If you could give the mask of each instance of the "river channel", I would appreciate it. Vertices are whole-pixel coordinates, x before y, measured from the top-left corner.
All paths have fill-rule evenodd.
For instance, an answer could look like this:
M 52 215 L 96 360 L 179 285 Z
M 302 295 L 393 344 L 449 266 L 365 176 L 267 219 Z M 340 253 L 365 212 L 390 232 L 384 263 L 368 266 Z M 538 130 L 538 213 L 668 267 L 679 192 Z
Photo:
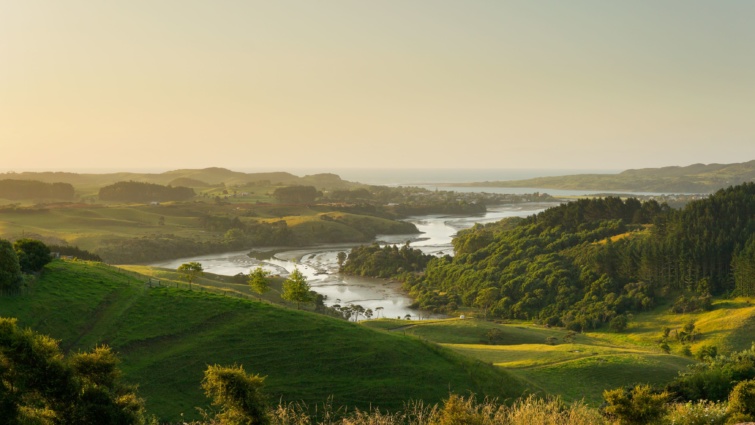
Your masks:
M 305 275 L 313 290 L 325 296 L 325 305 L 359 305 L 376 313 L 374 317 L 403 318 L 409 314 L 413 320 L 433 317 L 429 314 L 409 307 L 412 301 L 397 282 L 381 279 L 348 276 L 338 273 L 337 254 L 342 251 L 347 252 L 357 244 L 327 244 L 304 248 L 273 250 L 266 248 L 264 252 L 275 252 L 267 258 L 255 252 L 254 258 L 249 255 L 251 250 L 178 259 L 151 264 L 152 266 L 174 269 L 186 262 L 196 261 L 201 263 L 206 272 L 230 276 L 240 273 L 249 273 L 250 269 L 261 267 L 275 275 L 286 276 L 296 267 Z M 421 233 L 404 235 L 378 235 L 375 240 L 381 244 L 403 244 L 409 240 L 412 247 L 420 249 L 426 253 L 439 256 L 447 254 L 453 255 L 452 239 L 458 231 L 472 226 L 477 223 L 490 223 L 509 217 L 523 217 L 535 214 L 558 203 L 523 203 L 490 207 L 484 215 L 471 216 L 433 215 L 411 217 L 405 220 L 416 225 Z

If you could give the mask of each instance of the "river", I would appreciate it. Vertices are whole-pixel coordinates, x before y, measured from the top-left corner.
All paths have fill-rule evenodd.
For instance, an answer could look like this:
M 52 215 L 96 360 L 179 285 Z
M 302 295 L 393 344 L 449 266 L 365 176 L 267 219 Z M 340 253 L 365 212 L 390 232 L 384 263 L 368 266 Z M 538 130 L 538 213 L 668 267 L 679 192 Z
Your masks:
M 178 259 L 151 264 L 152 266 L 174 269 L 186 262 L 196 261 L 201 263 L 206 272 L 230 276 L 240 273 L 249 273 L 251 268 L 262 267 L 275 275 L 287 276 L 296 266 L 305 275 L 313 290 L 325 296 L 327 305 L 359 305 L 376 313 L 374 317 L 403 318 L 409 314 L 413 320 L 433 317 L 428 313 L 409 308 L 412 301 L 397 282 L 381 279 L 348 276 L 338 273 L 337 254 L 342 251 L 347 252 L 357 244 L 328 244 L 303 248 L 274 250 L 275 254 L 264 259 L 253 258 L 248 255 L 251 250 Z M 452 239 L 459 230 L 471 227 L 476 223 L 491 223 L 509 217 L 523 217 L 535 214 L 558 203 L 524 203 L 489 207 L 484 215 L 468 216 L 434 215 L 411 217 L 405 220 L 416 225 L 421 233 L 405 235 L 378 235 L 375 240 L 382 244 L 403 244 L 410 240 L 411 246 L 431 255 L 453 255 Z

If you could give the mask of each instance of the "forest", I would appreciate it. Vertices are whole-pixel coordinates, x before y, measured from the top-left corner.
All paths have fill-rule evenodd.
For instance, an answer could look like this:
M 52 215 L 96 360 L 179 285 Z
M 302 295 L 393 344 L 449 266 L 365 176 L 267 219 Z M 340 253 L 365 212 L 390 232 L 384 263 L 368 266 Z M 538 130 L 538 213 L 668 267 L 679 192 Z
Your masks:
M 579 331 L 595 329 L 631 312 L 647 310 L 664 300 L 676 301 L 679 310 L 705 308 L 711 296 L 733 293 L 750 294 L 755 290 L 752 271 L 755 264 L 755 184 L 749 183 L 718 191 L 707 199 L 690 203 L 683 210 L 675 210 L 654 201 L 640 202 L 632 198 L 625 200 L 619 198 L 583 199 L 561 205 L 522 220 L 504 221 L 463 231 L 454 239 L 455 257 L 446 256 L 430 261 L 424 274 L 416 274 L 406 279 L 405 285 L 422 309 L 451 312 L 459 306 L 476 306 L 494 317 L 529 320 Z
M 100 188 L 99 193 L 99 199 L 105 201 L 136 202 L 171 201 L 180 201 L 189 199 L 195 196 L 194 190 L 187 187 L 178 187 L 164 186 L 157 184 L 129 181 L 128 182 L 122 181 Z
M 74 189 L 71 184 L 58 182 L 52 183 L 47 183 L 39 181 L 30 180 L 0 179 L 0 197 L 11 200 L 28 199 L 43 199 L 72 200 L 74 197 Z

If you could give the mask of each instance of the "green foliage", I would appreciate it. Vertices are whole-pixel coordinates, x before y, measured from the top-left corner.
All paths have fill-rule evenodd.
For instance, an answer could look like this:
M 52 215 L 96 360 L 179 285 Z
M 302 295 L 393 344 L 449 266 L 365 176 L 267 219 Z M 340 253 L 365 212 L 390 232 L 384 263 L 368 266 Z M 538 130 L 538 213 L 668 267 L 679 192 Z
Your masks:
M 755 380 L 746 380 L 740 382 L 734 387 L 729 395 L 729 411 L 733 414 L 737 414 L 746 415 L 750 417 L 755 417 Z
M 668 413 L 664 419 L 664 424 L 675 425 L 723 425 L 727 423 L 728 415 L 726 403 L 715 403 L 708 401 L 702 400 L 697 402 L 677 403 L 670 404 Z
M 610 321 L 609 325 L 609 329 L 614 332 L 622 332 L 627 328 L 628 324 L 628 319 L 626 315 L 621 314 L 615 317 Z
M 285 300 L 291 302 L 296 303 L 298 310 L 302 303 L 307 303 L 312 302 L 312 297 L 310 285 L 308 283 L 305 276 L 296 267 L 287 279 L 283 282 L 283 291 L 281 297 Z
M 638 385 L 630 390 L 621 388 L 613 390 L 608 390 L 604 392 L 604 397 L 606 404 L 604 410 L 607 415 L 616 419 L 619 424 L 626 425 L 642 425 L 652 423 L 656 423 L 667 411 L 666 402 L 670 395 L 666 392 L 654 393 L 651 387 L 647 385 Z
M 356 247 L 352 249 L 340 271 L 347 274 L 385 278 L 394 277 L 407 272 L 418 272 L 424 269 L 433 256 L 424 254 L 421 250 L 411 248 L 408 242 L 400 248 L 395 245 L 388 245 L 381 247 L 376 243 Z
M 339 405 L 365 410 L 371 406 L 398 412 L 406 399 L 421 399 L 434 404 L 447 397 L 450 391 L 509 399 L 524 394 L 526 386 L 506 372 L 413 337 L 378 331 L 339 319 L 239 298 L 165 287 L 145 287 L 144 280 L 100 263 L 53 261 L 34 285 L 34 297 L 0 297 L 0 311 L 18 317 L 23 326 L 31 326 L 60 340 L 64 351 L 88 350 L 102 341 L 107 341 L 120 358 L 124 381 L 139 385 L 139 394 L 145 398 L 147 411 L 170 423 L 194 420 L 200 417 L 195 407 L 207 404 L 199 384 L 208 364 L 242 364 L 247 369 L 266 377 L 265 388 L 273 401 L 318 403 L 331 394 Z
M 49 248 L 42 242 L 38 240 L 28 239 L 20 239 L 13 243 L 14 250 L 17 252 L 20 267 L 22 272 L 27 273 L 32 273 L 40 271 L 44 266 L 52 260 Z
M 267 278 L 269 277 L 270 273 L 264 270 L 260 267 L 256 267 L 249 275 L 248 283 L 252 291 L 260 295 L 266 293 L 270 288 L 269 283 Z
M 68 358 L 64 357 L 55 340 L 27 329 L 23 330 L 18 328 L 16 319 L 0 318 L 0 415 L 5 423 L 13 425 L 31 423 L 51 424 L 55 423 L 91 425 L 108 424 L 119 425 L 144 424 L 143 401 L 136 396 L 135 389 L 121 383 L 115 355 L 106 347 L 98 347 L 90 352 L 74 354 Z
M 673 310 L 681 312 L 704 310 L 711 308 L 711 295 L 733 290 L 732 261 L 735 251 L 742 253 L 739 258 L 749 258 L 744 247 L 755 232 L 755 183 L 748 183 L 718 192 L 707 199 L 689 203 L 682 211 L 675 211 L 654 201 L 642 203 L 635 199 L 622 200 L 618 198 L 581 199 L 554 207 L 519 222 L 513 227 L 507 222 L 473 228 L 459 233 L 453 241 L 457 256 L 431 260 L 424 276 L 405 284 L 419 305 L 438 311 L 448 311 L 450 306 L 475 306 L 480 292 L 487 288 L 497 288 L 500 294 L 488 314 L 507 319 L 531 320 L 550 325 L 561 325 L 576 331 L 597 329 L 622 314 L 649 310 L 670 294 L 686 294 L 677 300 Z M 741 280 L 746 277 L 746 260 L 740 260 Z
M 264 378 L 257 375 L 248 375 L 240 365 L 229 367 L 217 365 L 210 365 L 205 371 L 201 386 L 208 398 L 212 399 L 212 404 L 220 408 L 221 412 L 217 414 L 216 419 L 221 425 L 265 425 L 269 423 L 266 411 L 267 404 L 262 390 Z
M 177 187 L 163 186 L 158 184 L 130 181 L 126 182 L 119 182 L 100 188 L 98 196 L 100 200 L 107 201 L 132 202 L 175 201 L 180 201 L 190 199 L 196 195 L 193 189 L 186 187 Z
M 755 296 L 755 235 L 752 235 L 742 247 L 735 254 L 732 259 L 732 268 L 736 291 L 741 295 L 750 297 Z
M 695 354 L 695 357 L 699 360 L 710 360 L 715 359 L 718 353 L 718 348 L 714 345 L 705 344 L 701 346 Z
M 719 354 L 714 356 L 708 356 L 706 362 L 696 364 L 687 371 L 681 374 L 665 388 L 677 398 L 692 401 L 699 400 L 722 401 L 726 400 L 734 386 L 740 381 L 755 379 L 755 347 L 728 355 Z M 709 348 L 701 351 L 708 354 L 712 354 L 713 350 Z
M 195 262 L 188 262 L 180 265 L 177 269 L 177 271 L 182 274 L 182 278 L 188 282 L 190 288 L 193 281 L 198 277 L 202 275 L 204 271 L 203 267 L 201 263 Z
M 18 255 L 9 241 L 0 239 L 0 293 L 10 294 L 11 293 L 15 293 L 19 289 L 23 279 L 19 262 Z

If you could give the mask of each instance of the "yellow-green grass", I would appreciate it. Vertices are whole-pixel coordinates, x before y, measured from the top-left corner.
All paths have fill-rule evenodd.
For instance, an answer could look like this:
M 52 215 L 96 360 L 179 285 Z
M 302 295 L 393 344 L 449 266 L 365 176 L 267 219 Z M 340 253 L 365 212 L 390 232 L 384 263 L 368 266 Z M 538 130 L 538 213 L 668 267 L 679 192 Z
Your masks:
M 410 322 L 412 326 L 405 329 L 406 333 L 439 343 L 460 344 L 477 344 L 489 342 L 488 332 L 496 329 L 499 333 L 497 344 L 507 345 L 514 344 L 544 344 L 548 338 L 556 338 L 560 343 L 569 332 L 558 328 L 548 328 L 525 323 L 499 324 L 492 322 L 476 319 L 459 319 L 455 318 L 445 320 Z M 587 337 L 580 334 L 574 334 L 574 342 L 586 341 Z M 381 326 L 367 322 L 371 326 Z M 387 324 L 385 328 L 391 329 Z
M 603 390 L 640 383 L 661 384 L 667 383 L 694 361 L 690 358 L 664 354 L 655 346 L 650 347 L 635 344 L 628 338 L 605 333 L 575 334 L 559 328 L 550 328 L 524 323 L 508 323 L 500 324 L 474 319 L 448 319 L 429 322 L 410 322 L 391 320 L 366 321 L 364 325 L 380 329 L 397 331 L 439 343 L 465 356 L 488 363 L 507 371 L 544 393 L 558 395 L 569 401 L 583 400 L 594 405 L 601 404 Z M 490 330 L 497 330 L 499 335 L 495 345 L 486 344 Z M 569 336 L 573 342 L 566 342 Z
M 401 408 L 405 400 L 414 399 L 436 402 L 446 397 L 449 391 L 511 398 L 525 393 L 525 386 L 501 370 L 458 354 L 448 349 L 401 334 L 376 331 L 346 321 L 249 300 L 171 287 L 149 287 L 141 275 L 125 274 L 115 268 L 95 263 L 58 261 L 48 265 L 42 275 L 25 295 L 0 298 L 2 316 L 18 317 L 20 324 L 62 340 L 63 348 L 73 350 L 88 349 L 98 344 L 110 344 L 120 356 L 126 380 L 139 385 L 141 395 L 146 398 L 148 411 L 166 420 L 178 421 L 182 412 L 186 419 L 197 418 L 195 406 L 208 407 L 199 385 L 208 364 L 243 364 L 246 370 L 266 376 L 266 391 L 272 400 L 322 402 L 332 395 L 334 404 L 361 407 Z
M 648 347 L 657 347 L 662 337 L 663 328 L 667 327 L 673 330 L 668 342 L 673 350 L 678 350 L 682 344 L 674 340 L 675 330 L 681 330 L 686 323 L 693 322 L 698 333 L 690 346 L 693 353 L 703 345 L 715 345 L 722 352 L 740 350 L 749 348 L 755 340 L 755 306 L 746 298 L 714 300 L 712 311 L 706 311 L 682 314 L 672 313 L 668 305 L 660 306 L 652 311 L 635 314 L 630 322 L 628 329 L 622 333 L 595 332 L 587 334 L 594 337 L 604 339 L 616 344 L 630 344 Z
M 506 369 L 514 375 L 534 386 L 541 388 L 547 393 L 560 395 L 565 401 L 583 400 L 595 407 L 603 402 L 602 395 L 604 390 L 640 384 L 664 385 L 677 376 L 680 371 L 684 371 L 693 361 L 687 358 L 672 355 L 644 353 L 646 354 L 597 355 L 530 368 Z
M 224 293 L 229 296 L 242 296 L 246 298 L 255 298 L 278 304 L 287 303 L 281 298 L 283 278 L 273 277 L 267 278 L 271 289 L 263 294 L 254 293 L 247 282 L 236 282 L 233 277 L 205 273 L 192 281 L 192 288 L 199 291 L 212 290 L 217 293 Z M 119 265 L 120 269 L 138 274 L 149 278 L 150 285 L 157 286 L 167 286 L 188 289 L 189 285 L 185 278 L 177 270 L 139 265 Z
M 20 236 L 25 233 L 29 233 L 58 238 L 85 249 L 93 249 L 105 239 L 115 237 L 134 237 L 160 233 L 165 233 L 183 236 L 192 236 L 196 234 L 197 221 L 195 212 L 188 209 L 165 206 L 156 206 L 134 205 L 136 206 L 50 208 L 43 212 L 36 213 L 20 212 L 0 212 L 0 234 Z M 160 216 L 164 218 L 164 225 L 159 225 Z

